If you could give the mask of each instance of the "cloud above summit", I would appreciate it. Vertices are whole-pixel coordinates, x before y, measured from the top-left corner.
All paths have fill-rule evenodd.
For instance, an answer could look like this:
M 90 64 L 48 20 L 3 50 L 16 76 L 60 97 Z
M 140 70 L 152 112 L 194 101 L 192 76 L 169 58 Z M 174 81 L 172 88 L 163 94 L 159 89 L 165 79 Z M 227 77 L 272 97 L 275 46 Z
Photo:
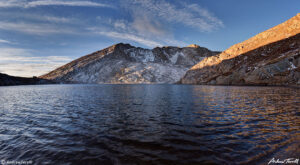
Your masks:
M 170 23 L 183 24 L 184 26 L 196 28 L 202 32 L 215 30 L 224 26 L 223 21 L 216 17 L 213 13 L 197 4 L 189 4 L 182 2 L 178 3 L 181 5 L 176 5 L 171 3 L 164 0 L 125 0 L 125 4 L 124 2 L 123 5 L 135 12 L 140 11 L 151 16 L 151 17 L 165 21 Z

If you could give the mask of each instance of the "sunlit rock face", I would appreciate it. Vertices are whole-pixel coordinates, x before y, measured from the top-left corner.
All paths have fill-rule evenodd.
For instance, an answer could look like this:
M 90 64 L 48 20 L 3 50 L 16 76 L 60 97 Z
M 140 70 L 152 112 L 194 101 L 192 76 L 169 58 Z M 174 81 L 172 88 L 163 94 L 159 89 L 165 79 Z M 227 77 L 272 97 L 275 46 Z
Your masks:
M 180 82 L 184 84 L 206 84 L 229 85 L 300 85 L 300 13 L 298 15 L 279 25 L 257 35 L 241 43 L 234 45 L 218 55 L 206 58 L 191 68 L 181 80 Z
M 40 77 L 43 78 L 65 83 L 174 83 L 179 81 L 188 69 L 203 59 L 203 58 L 215 55 L 220 52 L 214 52 L 199 46 L 179 48 L 180 47 L 159 47 L 152 49 L 146 49 L 130 46 L 132 45 L 120 43 L 107 48 L 82 57 L 67 64 L 45 75 Z

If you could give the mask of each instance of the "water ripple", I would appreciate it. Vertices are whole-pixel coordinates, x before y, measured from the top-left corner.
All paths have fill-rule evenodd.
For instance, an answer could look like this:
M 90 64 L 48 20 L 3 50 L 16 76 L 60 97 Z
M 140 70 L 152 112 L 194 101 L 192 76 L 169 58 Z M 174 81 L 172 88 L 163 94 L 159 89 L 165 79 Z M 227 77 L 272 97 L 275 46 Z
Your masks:
M 288 158 L 300 154 L 300 109 L 300 90 L 295 88 L 273 87 L 232 87 L 210 86 L 168 85 L 44 85 L 42 86 L 30 86 L 0 87 L 0 160 L 32 160 L 34 164 L 265 164 L 274 156 Z

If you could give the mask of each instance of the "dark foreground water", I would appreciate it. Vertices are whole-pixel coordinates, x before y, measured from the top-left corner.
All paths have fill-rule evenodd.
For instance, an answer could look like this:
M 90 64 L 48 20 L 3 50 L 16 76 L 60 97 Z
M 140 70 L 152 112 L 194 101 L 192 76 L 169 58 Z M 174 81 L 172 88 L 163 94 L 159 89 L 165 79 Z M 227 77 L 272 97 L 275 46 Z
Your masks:
M 270 87 L 239 87 L 205 86 L 155 85 L 46 85 L 44 86 L 24 86 L 0 87 L 0 161 L 31 161 L 35 164 L 204 164 L 267 164 L 273 157 L 282 159 L 300 157 L 300 90 L 292 88 Z

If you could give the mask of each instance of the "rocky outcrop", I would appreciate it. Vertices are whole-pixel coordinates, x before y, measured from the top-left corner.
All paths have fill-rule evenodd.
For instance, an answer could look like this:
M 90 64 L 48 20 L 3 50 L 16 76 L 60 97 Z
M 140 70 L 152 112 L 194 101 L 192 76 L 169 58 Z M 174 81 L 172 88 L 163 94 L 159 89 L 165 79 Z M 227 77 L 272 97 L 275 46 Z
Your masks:
M 300 85 L 300 25 L 300 13 L 298 15 L 279 25 L 257 35 L 241 43 L 236 44 L 218 55 L 206 58 L 191 68 L 181 80 L 180 82 L 184 84 L 206 84 L 229 85 Z
M 180 79 L 190 67 L 202 60 L 203 58 L 215 55 L 220 52 L 214 52 L 202 47 L 198 46 L 180 48 L 178 47 L 159 47 L 152 49 L 153 50 L 134 47 L 128 44 L 124 44 L 120 43 L 107 48 L 82 57 L 67 64 L 47 74 L 40 77 L 40 78 L 52 80 L 65 83 L 71 82 L 72 83 L 174 83 L 180 80 Z
M 18 77 L 10 76 L 5 74 L 1 74 L 0 72 L 0 86 L 17 85 L 29 85 L 46 84 L 52 84 L 55 82 L 51 81 L 42 79 L 34 77 L 32 78 L 28 78 Z

